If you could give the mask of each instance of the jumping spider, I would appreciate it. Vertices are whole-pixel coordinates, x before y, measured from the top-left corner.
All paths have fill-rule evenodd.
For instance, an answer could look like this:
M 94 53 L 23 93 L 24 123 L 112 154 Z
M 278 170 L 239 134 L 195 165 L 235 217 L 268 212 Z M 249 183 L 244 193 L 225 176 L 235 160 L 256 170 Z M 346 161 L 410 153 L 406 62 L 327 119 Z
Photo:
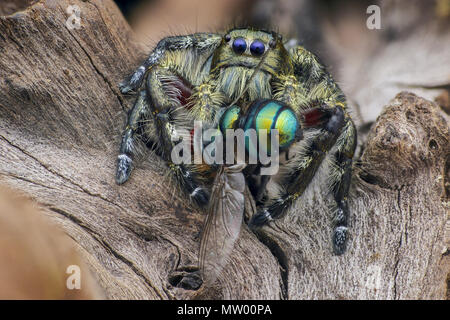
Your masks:
M 356 129 L 348 113 L 345 96 L 316 56 L 301 46 L 283 42 L 282 37 L 278 33 L 237 27 L 224 34 L 212 33 L 199 33 L 183 36 L 173 36 L 162 39 L 144 62 L 120 85 L 121 93 L 135 92 L 137 96 L 134 106 L 129 112 L 120 147 L 116 177 L 117 184 L 122 184 L 128 180 L 132 169 L 139 139 L 145 138 L 157 144 L 160 156 L 165 160 L 182 189 L 200 206 L 207 205 L 217 170 L 217 166 L 202 164 L 174 164 L 171 160 L 171 152 L 178 139 L 175 135 L 179 128 L 192 129 L 193 120 L 200 120 L 210 127 L 219 127 L 224 124 L 224 112 L 232 105 L 247 106 L 255 112 L 237 113 L 237 118 L 246 117 L 246 121 L 261 121 L 291 136 L 283 153 L 287 159 L 276 176 L 258 176 L 258 168 L 244 171 L 246 182 L 256 200 L 258 211 L 251 219 L 249 225 L 253 227 L 261 226 L 282 216 L 296 199 L 304 192 L 323 160 L 328 156 L 332 163 L 329 175 L 331 182 L 329 187 L 336 203 L 332 241 L 335 254 L 341 255 L 346 249 L 348 209 L 347 197 L 350 183 L 352 162 L 356 141 Z M 291 111 L 298 120 L 297 128 L 287 128 L 277 122 L 281 109 Z M 306 135 L 302 139 L 301 131 Z

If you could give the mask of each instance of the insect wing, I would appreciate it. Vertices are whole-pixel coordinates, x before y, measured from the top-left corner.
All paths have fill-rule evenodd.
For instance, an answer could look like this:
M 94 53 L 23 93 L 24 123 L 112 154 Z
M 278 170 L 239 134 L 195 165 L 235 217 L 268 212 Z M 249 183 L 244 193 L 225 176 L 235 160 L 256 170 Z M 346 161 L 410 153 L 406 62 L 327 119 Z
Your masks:
M 199 266 L 205 284 L 213 284 L 227 264 L 228 260 L 241 229 L 244 210 L 244 201 L 245 179 L 241 171 L 245 165 L 235 165 L 228 167 L 222 167 L 219 171 L 215 180 L 203 232 L 200 248 Z

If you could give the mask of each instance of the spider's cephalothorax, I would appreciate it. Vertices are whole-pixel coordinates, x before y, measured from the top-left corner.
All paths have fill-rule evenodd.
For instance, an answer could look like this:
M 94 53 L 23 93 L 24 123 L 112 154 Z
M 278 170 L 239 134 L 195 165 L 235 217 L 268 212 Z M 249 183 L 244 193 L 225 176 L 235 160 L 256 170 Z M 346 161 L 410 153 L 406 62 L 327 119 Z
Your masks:
M 211 186 L 218 166 L 202 164 L 173 164 L 170 151 L 183 138 L 179 136 L 180 129 L 192 131 L 194 120 L 201 120 L 209 128 L 258 126 L 281 129 L 280 138 L 285 139 L 281 152 L 286 154 L 287 162 L 281 165 L 279 172 L 276 176 L 258 176 L 258 171 L 253 165 L 244 171 L 247 184 L 255 199 L 259 210 L 251 219 L 250 226 L 257 227 L 282 216 L 290 206 L 305 190 L 327 154 L 332 161 L 330 176 L 330 188 L 336 203 L 336 214 L 334 220 L 333 247 L 336 254 L 342 254 L 346 247 L 348 210 L 347 197 L 350 182 L 352 159 L 356 142 L 356 129 L 346 109 L 345 96 L 329 74 L 314 55 L 301 46 L 285 44 L 280 35 L 270 32 L 243 28 L 232 30 L 225 34 L 201 33 L 184 36 L 175 36 L 162 39 L 141 66 L 120 85 L 122 93 L 137 92 L 137 98 L 134 106 L 129 113 L 120 148 L 116 179 L 117 183 L 122 184 L 129 178 L 139 139 L 143 137 L 157 144 L 160 155 L 167 163 L 180 185 L 198 205 L 208 205 Z

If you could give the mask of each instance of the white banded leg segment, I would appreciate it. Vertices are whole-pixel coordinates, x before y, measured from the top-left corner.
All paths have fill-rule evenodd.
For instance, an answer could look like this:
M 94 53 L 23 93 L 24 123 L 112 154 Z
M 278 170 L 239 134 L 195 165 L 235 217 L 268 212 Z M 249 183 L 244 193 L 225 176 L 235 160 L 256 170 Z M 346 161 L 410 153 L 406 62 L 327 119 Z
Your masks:
M 206 205 L 209 201 L 209 196 L 205 189 L 201 187 L 197 187 L 190 193 L 190 197 L 199 205 L 202 206 Z
M 122 184 L 127 181 L 130 175 L 132 166 L 132 160 L 128 155 L 124 154 L 120 154 L 118 157 L 117 162 L 116 181 L 118 185 Z
M 177 164 L 169 163 L 169 167 L 174 177 L 178 182 L 184 191 L 196 204 L 200 206 L 204 206 L 208 204 L 209 200 L 209 195 L 205 188 L 201 186 L 202 184 L 201 177 L 195 169 L 191 166 L 184 164 Z
M 252 217 L 249 223 L 249 226 L 252 227 L 258 227 L 264 225 L 269 222 L 274 220 L 269 210 L 265 209 L 264 210 L 257 213 Z
M 195 197 L 202 189 L 201 187 L 198 187 L 194 189 L 190 195 L 192 196 L 190 197 Z M 187 174 L 186 176 L 188 176 Z
M 141 119 L 145 118 L 149 113 L 149 106 L 148 104 L 145 90 L 141 90 L 136 99 L 133 108 L 128 112 L 127 119 L 127 123 L 123 133 L 119 151 L 120 153 L 117 164 L 116 179 L 117 184 L 122 184 L 127 181 L 131 173 L 132 167 L 132 160 L 138 151 L 139 139 L 140 139 L 137 134 L 141 127 Z
M 137 68 L 135 72 L 127 79 L 119 84 L 119 88 L 121 92 L 121 93 L 125 94 L 130 92 L 140 87 L 143 81 L 145 74 L 146 69 L 145 66 L 141 65 L 141 66 Z
M 333 238 L 333 244 L 335 253 L 338 255 L 342 254 L 345 251 L 347 238 L 348 228 L 345 226 L 339 226 L 334 229 Z

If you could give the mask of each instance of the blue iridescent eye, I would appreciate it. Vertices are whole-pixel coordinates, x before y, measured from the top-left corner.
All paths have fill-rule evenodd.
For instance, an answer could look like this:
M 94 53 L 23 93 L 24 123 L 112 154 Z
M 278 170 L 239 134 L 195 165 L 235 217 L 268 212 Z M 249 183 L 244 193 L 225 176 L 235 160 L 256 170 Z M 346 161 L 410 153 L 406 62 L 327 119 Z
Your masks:
M 262 55 L 265 51 L 265 47 L 264 43 L 259 40 L 254 40 L 256 41 L 253 41 L 250 47 L 250 52 L 251 50 L 252 55 L 258 56 Z
M 242 38 L 236 38 L 233 42 L 232 46 L 235 53 L 241 54 L 246 51 L 247 45 L 246 41 Z

